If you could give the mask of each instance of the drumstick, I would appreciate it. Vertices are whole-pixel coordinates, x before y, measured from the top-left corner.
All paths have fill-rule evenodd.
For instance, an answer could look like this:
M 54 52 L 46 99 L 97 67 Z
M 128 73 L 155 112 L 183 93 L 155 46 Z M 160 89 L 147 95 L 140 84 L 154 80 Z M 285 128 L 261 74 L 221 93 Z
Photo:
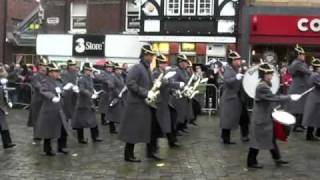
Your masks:
M 300 93 L 301 97 L 307 94 L 315 89 L 315 87 L 313 87 L 307 90 L 301 94 Z

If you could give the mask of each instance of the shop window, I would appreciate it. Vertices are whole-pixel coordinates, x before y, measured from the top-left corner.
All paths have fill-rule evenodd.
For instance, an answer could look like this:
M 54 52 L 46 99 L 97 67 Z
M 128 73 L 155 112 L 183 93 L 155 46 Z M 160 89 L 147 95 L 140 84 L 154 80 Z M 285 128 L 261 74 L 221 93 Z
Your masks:
M 182 0 L 183 2 L 182 6 L 183 10 L 182 15 L 195 15 L 196 13 L 196 0 Z
M 166 3 L 166 15 L 173 16 L 179 16 L 180 14 L 180 0 L 167 0 Z
M 83 3 L 71 3 L 71 7 L 70 26 L 70 33 L 86 33 L 87 19 L 87 5 Z
M 218 23 L 218 33 L 234 33 L 235 26 L 235 22 L 232 20 L 219 20 Z
M 211 0 L 198 0 L 198 15 L 202 16 L 213 15 L 213 1 Z

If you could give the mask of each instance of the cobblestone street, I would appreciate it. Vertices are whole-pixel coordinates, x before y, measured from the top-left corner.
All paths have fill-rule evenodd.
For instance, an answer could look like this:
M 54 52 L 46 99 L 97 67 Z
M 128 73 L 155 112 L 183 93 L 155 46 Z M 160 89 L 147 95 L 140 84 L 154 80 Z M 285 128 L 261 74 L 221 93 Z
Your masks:
M 31 140 L 32 130 L 26 127 L 27 112 L 22 110 L 12 110 L 8 118 L 13 141 L 18 145 L 13 150 L 0 150 L 0 180 L 33 179 L 47 179 L 51 180 L 60 179 L 80 180 L 101 179 L 107 180 L 120 179 L 153 179 L 186 180 L 197 179 L 195 180 L 216 179 L 223 180 L 232 179 L 236 180 L 261 179 L 301 180 L 308 179 L 319 179 L 320 171 L 320 147 L 319 143 L 312 143 L 304 141 L 304 136 L 301 134 L 292 134 L 288 144 L 279 143 L 283 158 L 290 161 L 289 166 L 276 168 L 272 160 L 268 151 L 262 151 L 259 157 L 260 163 L 264 165 L 264 169 L 260 170 L 246 170 L 246 164 L 247 144 L 242 143 L 239 139 L 239 131 L 233 133 L 233 139 L 237 141 L 237 145 L 229 146 L 222 145 L 219 140 L 218 118 L 204 116 L 198 119 L 198 126 L 190 127 L 190 134 L 184 136 L 179 138 L 183 148 L 176 150 L 169 149 L 165 139 L 162 139 L 160 145 L 160 156 L 165 159 L 161 163 L 152 161 L 145 158 L 145 149 L 144 145 L 138 145 L 136 149 L 136 155 L 143 160 L 142 163 L 132 164 L 123 161 L 123 147 L 124 143 L 119 141 L 115 135 L 111 135 L 107 132 L 108 127 L 101 127 L 104 142 L 97 144 L 80 145 L 69 138 L 69 147 L 71 154 L 67 156 L 63 155 L 58 155 L 55 157 L 47 157 L 42 154 L 42 145 L 33 145 Z

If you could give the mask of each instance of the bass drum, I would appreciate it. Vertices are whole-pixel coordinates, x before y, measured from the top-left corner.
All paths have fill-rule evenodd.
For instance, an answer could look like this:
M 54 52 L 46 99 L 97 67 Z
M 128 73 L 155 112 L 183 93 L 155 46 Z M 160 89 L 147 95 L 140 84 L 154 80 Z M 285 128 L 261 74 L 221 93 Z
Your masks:
M 260 81 L 259 77 L 258 72 L 259 65 L 256 65 L 249 68 L 244 75 L 242 83 L 244 89 L 248 96 L 252 98 L 255 98 L 256 87 L 257 87 Z M 272 85 L 271 90 L 275 95 L 277 93 L 280 87 L 280 76 L 275 67 L 273 66 L 271 67 L 275 70 L 274 71 L 273 77 L 271 81 Z

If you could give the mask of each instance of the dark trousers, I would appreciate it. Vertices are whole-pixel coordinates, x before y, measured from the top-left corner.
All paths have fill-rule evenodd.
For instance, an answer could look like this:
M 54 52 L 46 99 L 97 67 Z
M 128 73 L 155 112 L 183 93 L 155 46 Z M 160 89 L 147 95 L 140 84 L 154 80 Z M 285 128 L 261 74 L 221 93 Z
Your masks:
M 9 130 L 0 130 L 2 140 L 3 146 L 3 147 L 7 147 L 8 145 L 12 144 L 12 142 Z
M 197 120 L 197 116 L 201 114 L 201 106 L 199 102 L 197 100 L 193 99 L 192 100 L 192 106 L 194 117 L 195 118 L 191 120 L 191 122 L 195 122 Z
M 93 128 L 90 128 L 90 131 L 92 140 L 96 140 L 99 135 L 99 133 L 98 126 L 97 126 Z M 84 130 L 83 128 L 79 128 L 78 130 L 77 128 L 77 135 L 78 141 L 83 141 L 85 140 L 84 135 Z
M 307 127 L 306 139 L 310 139 L 314 138 L 314 134 L 315 128 L 313 127 Z
M 247 164 L 248 166 L 258 164 L 257 157 L 259 153 L 259 149 L 257 149 L 250 147 L 249 150 L 247 158 Z M 271 149 L 270 151 L 271 155 L 274 160 L 278 160 L 282 158 L 281 157 L 279 149 L 275 139 L 273 139 L 274 149 Z
M 63 149 L 66 148 L 67 144 L 67 133 L 63 127 L 61 129 L 61 134 L 59 139 L 58 137 L 57 143 L 57 147 L 58 151 Z M 44 152 L 48 153 L 53 151 L 52 150 L 51 139 L 44 139 L 44 145 L 43 143 L 44 147 L 43 145 L 44 149 Z
M 231 139 L 231 130 L 229 129 L 222 129 L 221 133 L 221 137 L 224 143 L 229 143 Z
M 151 134 L 150 141 L 151 142 L 147 143 L 147 156 L 154 155 L 152 154 L 156 153 L 158 146 L 158 138 L 162 136 L 162 134 L 161 129 L 156 117 L 156 110 L 152 108 L 152 115 L 151 130 Z
M 109 131 L 111 132 L 115 132 L 116 131 L 115 122 L 110 122 L 109 125 Z
M 101 113 L 101 122 L 102 124 L 106 124 L 105 115 L 104 113 Z
M 249 134 L 249 130 L 250 120 L 249 113 L 246 106 L 244 104 L 242 107 L 242 110 L 239 123 L 240 127 L 241 136 L 243 137 L 247 137 Z
M 124 157 L 125 159 L 129 159 L 134 158 L 134 149 L 135 145 L 134 144 L 126 143 L 125 146 Z
M 294 115 L 296 118 L 296 122 L 294 126 L 294 130 L 295 129 L 299 127 L 304 127 L 302 126 L 303 114 L 294 114 Z
M 171 130 L 174 135 L 176 134 L 177 130 L 177 113 L 175 109 L 169 106 L 170 112 L 171 126 Z

